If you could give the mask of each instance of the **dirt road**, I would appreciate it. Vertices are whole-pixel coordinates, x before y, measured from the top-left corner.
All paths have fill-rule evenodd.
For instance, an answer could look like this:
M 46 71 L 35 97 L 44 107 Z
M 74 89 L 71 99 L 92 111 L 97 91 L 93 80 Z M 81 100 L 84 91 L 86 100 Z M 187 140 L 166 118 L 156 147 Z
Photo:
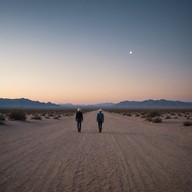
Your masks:
M 98 132 L 96 121 L 96 112 L 85 113 L 81 134 L 77 132 L 76 123 L 73 116 L 61 120 L 32 122 L 15 122 L 5 126 L 0 126 L 0 192 L 7 192 L 17 191 L 22 192 L 62 192 L 101 192 L 105 191 L 126 192 L 190 192 L 192 188 L 192 140 L 191 131 L 183 131 L 181 128 L 166 124 L 154 124 L 131 118 L 104 112 L 105 116 L 105 121 L 102 134 Z

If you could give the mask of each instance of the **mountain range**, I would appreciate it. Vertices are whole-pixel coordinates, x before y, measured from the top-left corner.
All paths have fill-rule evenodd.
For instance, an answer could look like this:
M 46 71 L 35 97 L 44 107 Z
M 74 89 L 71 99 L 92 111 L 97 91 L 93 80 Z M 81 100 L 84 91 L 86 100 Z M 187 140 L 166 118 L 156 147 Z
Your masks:
M 151 100 L 137 101 L 123 101 L 117 104 L 116 105 L 117 108 L 192 108 L 192 102 L 188 102 L 176 101 L 162 99 L 160 100 L 153 100 L 149 99 Z
M 14 99 L 0 98 L 0 108 L 56 108 L 61 106 L 49 102 L 47 103 L 37 101 L 33 101 L 25 98 Z
M 103 109 L 112 108 L 124 109 L 129 108 L 192 108 L 192 102 L 188 102 L 176 101 L 162 99 L 160 100 L 154 100 L 134 101 L 122 101 L 118 103 L 105 103 L 85 105 L 76 105 L 68 103 L 66 104 L 56 104 L 49 102 L 48 103 L 30 100 L 25 98 L 15 99 L 0 98 L 0 108 L 80 108 L 78 107 L 85 108 L 105 108 Z
M 138 101 L 122 101 L 118 103 L 103 103 L 91 105 L 83 105 L 63 104 L 59 104 L 64 107 L 65 107 L 69 106 L 79 108 L 77 107 L 92 108 L 99 108 L 108 109 L 112 108 L 119 109 L 136 108 L 191 108 L 192 110 L 192 102 L 188 102 L 176 101 L 162 99 L 158 100 L 154 100 L 148 99 L 150 100 Z

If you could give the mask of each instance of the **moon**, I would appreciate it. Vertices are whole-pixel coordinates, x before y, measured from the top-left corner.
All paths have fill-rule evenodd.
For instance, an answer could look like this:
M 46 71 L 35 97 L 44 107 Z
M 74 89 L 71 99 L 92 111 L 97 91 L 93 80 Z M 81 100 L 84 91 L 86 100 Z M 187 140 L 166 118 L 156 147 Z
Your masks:
M 129 51 L 130 56 L 132 54 L 134 53 L 131 51 Z

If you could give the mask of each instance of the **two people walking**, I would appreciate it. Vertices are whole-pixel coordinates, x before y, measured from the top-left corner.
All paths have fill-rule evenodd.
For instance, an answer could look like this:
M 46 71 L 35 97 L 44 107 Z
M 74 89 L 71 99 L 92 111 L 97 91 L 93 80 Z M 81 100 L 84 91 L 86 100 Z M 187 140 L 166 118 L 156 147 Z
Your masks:
M 77 111 L 76 116 L 77 126 L 78 132 L 81 132 L 81 124 L 83 120 L 83 112 L 82 114 L 80 107 Z M 100 133 L 102 132 L 102 125 L 104 121 L 104 114 L 103 114 L 101 109 L 100 108 L 98 115 L 97 113 L 97 117 L 96 119 L 98 124 L 98 128 Z

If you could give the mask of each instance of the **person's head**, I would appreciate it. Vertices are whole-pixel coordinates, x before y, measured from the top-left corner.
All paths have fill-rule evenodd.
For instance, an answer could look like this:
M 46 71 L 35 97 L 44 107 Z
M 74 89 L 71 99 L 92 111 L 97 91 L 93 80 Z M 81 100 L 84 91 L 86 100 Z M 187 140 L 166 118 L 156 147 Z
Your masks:
M 79 109 L 78 107 L 77 111 L 81 111 L 80 107 Z
M 99 109 L 99 112 L 102 112 L 102 109 Z

